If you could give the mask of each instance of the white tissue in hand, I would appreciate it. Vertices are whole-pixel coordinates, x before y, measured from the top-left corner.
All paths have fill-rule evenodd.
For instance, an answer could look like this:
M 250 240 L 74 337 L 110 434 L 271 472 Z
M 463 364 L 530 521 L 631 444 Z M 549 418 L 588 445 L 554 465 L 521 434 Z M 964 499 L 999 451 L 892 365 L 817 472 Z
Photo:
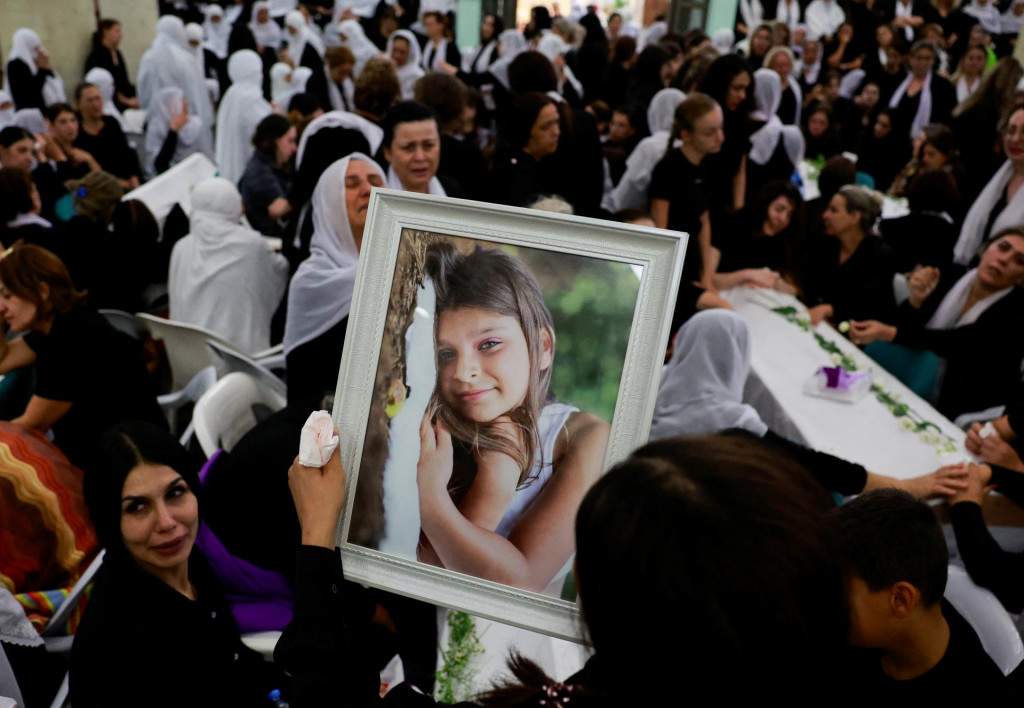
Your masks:
M 313 411 L 302 428 L 300 439 L 299 461 L 302 466 L 319 468 L 324 466 L 339 443 L 339 437 L 334 434 L 334 426 L 330 415 L 325 411 Z
M 979 436 L 983 439 L 989 436 L 997 433 L 997 431 L 989 420 L 979 431 Z

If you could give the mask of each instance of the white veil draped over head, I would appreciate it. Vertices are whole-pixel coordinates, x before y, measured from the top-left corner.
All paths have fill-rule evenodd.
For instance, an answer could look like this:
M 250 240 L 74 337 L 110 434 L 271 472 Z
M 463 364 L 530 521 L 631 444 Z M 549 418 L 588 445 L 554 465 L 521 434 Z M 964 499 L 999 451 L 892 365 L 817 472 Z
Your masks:
M 312 195 L 313 225 L 314 230 L 310 245 L 310 255 L 299 267 L 292 279 L 289 292 L 284 343 L 284 350 L 287 355 L 296 348 L 319 337 L 348 316 L 352 298 L 359 254 L 347 213 L 345 178 L 351 160 L 361 160 L 370 164 L 383 181 L 385 177 L 378 164 L 367 155 L 356 152 L 334 163 L 323 172 Z
M 228 73 L 232 83 L 221 101 L 217 119 L 216 150 L 216 161 L 220 175 L 235 185 L 240 179 L 254 150 L 251 140 L 259 122 L 274 110 L 265 99 L 262 92 L 263 66 L 260 56 L 251 50 L 240 50 L 231 55 L 228 62 Z
M 753 408 L 742 402 L 743 389 L 750 369 L 751 349 L 749 330 L 740 316 L 728 310 L 714 309 L 697 313 L 681 327 L 676 337 L 673 354 L 663 373 L 650 432 L 650 440 L 682 435 L 709 434 L 732 428 L 742 428 L 762 437 L 768 428 Z

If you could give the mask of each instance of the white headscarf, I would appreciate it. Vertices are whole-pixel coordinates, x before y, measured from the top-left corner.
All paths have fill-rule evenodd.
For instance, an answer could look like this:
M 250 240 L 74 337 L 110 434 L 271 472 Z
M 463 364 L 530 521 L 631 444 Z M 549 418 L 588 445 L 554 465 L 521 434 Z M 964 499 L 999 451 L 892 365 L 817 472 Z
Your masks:
M 260 56 L 251 50 L 240 50 L 231 55 L 228 62 L 228 75 L 232 82 L 221 103 L 217 119 L 216 148 L 216 162 L 220 175 L 235 185 L 241 177 L 254 150 L 251 140 L 259 122 L 272 112 L 272 108 L 263 96 L 262 88 L 263 66 Z
M 833 36 L 846 18 L 845 13 L 836 0 L 812 0 L 804 12 L 806 23 L 808 27 L 808 36 L 816 40 L 826 36 Z
M 804 80 L 808 86 L 813 86 L 817 81 L 821 69 L 823 48 L 821 44 L 817 39 L 807 41 L 814 41 L 818 46 L 818 55 L 815 64 L 808 66 L 805 62 L 802 56 L 794 71 L 798 73 Z
M 242 199 L 236 187 L 225 179 L 215 177 L 199 182 L 193 191 L 189 234 L 175 244 L 171 257 L 168 284 L 171 319 L 204 327 L 217 333 L 244 352 L 253 353 L 269 348 L 271 320 L 283 296 L 288 280 L 288 264 L 284 257 L 269 250 L 258 232 L 241 224 Z
M 354 84 L 351 75 L 346 77 L 342 82 L 340 87 L 334 80 L 330 72 L 330 68 L 325 64 L 323 71 L 328 91 L 328 95 L 330 106 L 324 108 L 329 108 L 333 110 L 344 111 L 354 107 Z
M 295 67 L 301 66 L 304 51 L 307 44 L 313 46 L 322 60 L 324 48 L 320 39 L 308 26 L 305 15 L 296 9 L 287 14 L 285 21 L 286 29 L 296 29 L 296 34 L 286 31 L 284 36 L 287 42 L 287 51 Z
M 920 90 L 918 107 L 908 133 L 912 141 L 923 128 L 931 122 L 932 102 L 931 84 L 934 71 L 929 71 Z M 914 77 L 913 73 L 909 73 L 904 80 L 894 92 L 888 106 L 894 110 L 898 107 Z
M 12 40 L 10 53 L 8 57 L 8 62 L 19 59 L 27 65 L 33 75 L 39 71 L 35 61 L 35 53 L 42 45 L 39 35 L 33 30 L 26 28 L 20 28 L 14 34 Z
M 926 325 L 927 329 L 953 329 L 973 324 L 989 308 L 1004 297 L 1010 294 L 1016 286 L 1010 286 L 995 292 L 981 299 L 965 312 L 963 310 L 973 285 L 977 277 L 978 268 L 967 272 L 956 282 L 943 299 Z
M 14 115 L 13 124 L 26 130 L 35 135 L 46 135 L 49 131 L 49 126 L 41 110 L 37 108 L 28 108 L 15 111 Z
M 389 166 L 387 174 L 386 184 L 387 188 L 405 191 L 408 191 L 402 182 L 392 166 Z M 446 193 L 436 175 L 430 179 L 428 186 L 428 193 L 432 195 L 443 196 L 447 196 Z
M 962 265 L 969 264 L 983 241 L 1004 228 L 1024 224 L 1024 190 L 1018 189 L 1011 200 L 995 219 L 990 230 L 986 233 L 985 229 L 993 209 L 1005 193 L 1007 185 L 1014 172 L 1013 165 L 1008 159 L 991 179 L 976 199 L 967 214 L 958 240 L 954 248 L 954 261 Z
M 572 48 L 559 35 L 552 33 L 546 33 L 537 44 L 537 51 L 549 59 L 554 67 L 556 56 L 562 56 Z M 571 69 L 568 65 L 564 65 L 563 70 L 565 81 L 569 83 L 581 98 L 583 95 L 583 88 L 581 83 L 575 76 Z M 555 69 L 557 75 L 557 66 Z
M 271 8 L 271 3 L 267 1 L 260 1 L 253 4 L 252 9 L 251 20 L 248 26 L 253 35 L 256 44 L 263 47 L 269 47 L 277 51 L 281 48 L 282 34 L 281 28 L 270 18 Z M 263 23 L 258 22 L 257 17 L 258 12 L 261 8 L 268 11 L 268 20 Z
M 781 80 L 777 73 L 769 69 L 759 69 L 754 74 L 756 110 L 751 114 L 751 118 L 767 122 L 750 136 L 751 146 L 748 157 L 757 165 L 765 165 L 771 158 L 781 138 L 788 156 L 795 166 L 803 160 L 804 144 L 803 137 L 799 129 L 794 126 L 785 126 L 777 116 L 777 111 L 781 102 L 782 94 Z
M 18 59 L 25 63 L 34 77 L 38 72 L 38 67 L 35 61 L 35 52 L 42 47 L 41 39 L 35 31 L 27 28 L 20 28 L 13 35 L 8 63 L 13 60 Z M 66 101 L 66 95 L 64 89 L 63 82 L 53 70 L 53 76 L 47 78 L 42 90 L 42 98 L 47 105 Z M 3 78 L 3 90 L 12 94 L 7 70 Z
M 294 94 L 292 83 L 292 67 L 287 64 L 282 62 L 278 62 L 273 65 L 270 71 L 271 93 L 271 99 L 278 107 L 282 111 L 286 111 L 290 97 Z
M 299 267 L 292 279 L 289 293 L 284 341 L 284 348 L 286 355 L 299 346 L 315 339 L 332 328 L 349 314 L 358 262 L 358 250 L 351 229 L 346 207 L 345 176 L 351 160 L 356 159 L 369 163 L 384 180 L 384 175 L 379 166 L 369 156 L 356 152 L 332 164 L 321 176 L 312 195 L 313 225 L 314 230 L 310 245 L 310 255 Z
M 115 118 L 124 131 L 125 126 L 123 117 L 115 104 L 114 97 L 116 88 L 114 79 L 108 70 L 100 67 L 95 67 L 84 76 L 84 82 L 95 85 L 100 92 L 103 99 L 103 111 L 104 115 L 109 115 Z
M 801 15 L 801 10 L 799 0 L 790 0 L 789 4 L 784 0 L 778 0 L 776 8 L 776 21 L 782 22 L 788 25 L 791 30 L 795 30 L 800 23 Z
M 10 93 L 5 90 L 0 90 L 0 105 L 7 103 L 11 104 L 7 109 L 0 109 L 0 129 L 14 124 L 15 118 L 15 111 Z
M 296 169 L 301 165 L 307 143 L 310 137 L 322 129 L 339 127 L 357 130 L 363 134 L 367 141 L 371 153 L 375 154 L 379 149 L 383 139 L 383 131 L 380 127 L 368 120 L 353 113 L 339 110 L 334 110 L 326 113 L 313 120 L 306 128 L 300 140 L 296 156 Z
M 174 85 L 159 90 L 147 115 L 147 124 L 145 138 L 145 144 L 147 159 L 147 171 L 151 174 L 156 174 L 155 161 L 170 130 L 171 119 L 182 112 L 184 97 L 182 90 Z M 192 153 L 202 150 L 203 126 L 201 119 L 190 112 L 186 125 L 178 131 L 177 145 L 171 164 L 176 164 Z
M 219 59 L 226 59 L 228 52 L 228 43 L 232 28 L 230 23 L 225 19 L 223 10 L 217 3 L 209 3 L 204 9 L 205 18 L 203 27 L 206 38 L 206 45 Z M 220 17 L 220 22 L 213 22 L 213 17 Z
M 735 42 L 735 34 L 731 28 L 720 28 L 713 33 L 712 40 L 712 46 L 721 54 L 727 54 L 731 52 Z
M 497 50 L 498 43 L 497 38 L 493 38 L 485 44 L 478 46 L 464 54 L 462 67 L 465 72 L 479 74 L 487 71 Z
M 676 88 L 665 88 L 656 93 L 649 104 L 647 114 L 648 125 L 652 134 L 640 141 L 627 158 L 625 171 L 619 182 L 602 202 L 602 206 L 610 212 L 614 213 L 627 208 L 646 209 L 648 204 L 647 193 L 652 173 L 655 167 L 668 151 L 669 139 L 676 108 L 685 98 L 685 94 Z
M 304 93 L 307 91 L 307 84 L 313 73 L 313 69 L 305 66 L 298 66 L 292 73 L 292 80 L 293 94 Z
M 992 34 L 997 34 L 1001 33 L 1001 22 L 1002 18 L 994 0 L 989 0 L 986 4 L 982 5 L 978 0 L 972 0 L 968 6 L 961 8 L 964 13 L 973 17 L 979 22 L 986 31 Z
M 186 41 L 185 48 L 196 64 L 200 74 L 205 80 L 206 75 L 205 58 L 205 53 L 203 43 L 204 36 L 202 26 L 196 23 L 189 23 L 185 25 L 185 37 Z M 194 41 L 199 43 L 194 46 L 190 43 Z
M 501 32 L 498 37 L 500 58 L 491 65 L 489 70 L 492 75 L 506 90 L 510 89 L 508 74 L 508 68 L 511 62 L 520 54 L 528 49 L 529 45 L 525 38 L 516 29 L 508 29 Z
M 762 23 L 764 19 L 764 9 L 760 0 L 739 0 L 739 10 L 740 16 L 743 22 L 748 28 L 748 33 L 753 33 L 756 27 Z
M 417 80 L 426 74 L 420 66 L 422 52 L 416 37 L 411 31 L 402 29 L 394 32 L 387 40 L 386 49 L 387 56 L 391 57 L 393 44 L 396 37 L 404 38 L 409 46 L 409 56 L 404 66 L 396 67 L 396 72 L 400 82 L 403 100 L 411 100 L 414 95 L 414 86 Z
M 1013 11 L 1016 6 L 1024 5 L 1024 0 L 1013 0 L 1008 8 L 1001 16 L 1000 26 L 1002 34 L 1018 34 L 1022 26 L 1024 26 L 1024 15 L 1015 15 Z
M 352 52 L 356 60 L 353 72 L 353 76 L 358 76 L 366 62 L 370 59 L 380 54 L 380 50 L 366 36 L 361 24 L 356 20 L 349 19 L 340 23 L 337 30 L 340 37 L 342 46 L 348 47 Z
M 728 310 L 716 309 L 697 313 L 679 330 L 671 359 L 664 369 L 656 400 L 656 405 L 649 438 L 653 440 L 682 435 L 709 434 L 732 428 L 742 428 L 761 437 L 768 429 L 752 407 L 742 402 L 743 389 L 750 369 L 751 347 L 748 327 L 740 316 Z
M 205 81 L 194 58 L 186 49 L 187 43 L 184 26 L 181 20 L 173 15 L 164 15 L 157 21 L 157 35 L 150 49 L 144 54 L 140 63 L 138 82 L 140 104 L 147 111 L 152 109 L 150 104 L 161 89 L 172 86 L 180 88 L 189 104 L 189 111 L 201 119 L 204 131 L 208 134 L 204 137 L 204 152 L 211 142 L 209 132 L 214 120 L 214 112 Z
M 649 26 L 644 30 L 638 43 L 638 53 L 648 46 L 653 45 L 660 41 L 668 32 L 668 26 L 666 22 L 662 21 L 656 21 Z

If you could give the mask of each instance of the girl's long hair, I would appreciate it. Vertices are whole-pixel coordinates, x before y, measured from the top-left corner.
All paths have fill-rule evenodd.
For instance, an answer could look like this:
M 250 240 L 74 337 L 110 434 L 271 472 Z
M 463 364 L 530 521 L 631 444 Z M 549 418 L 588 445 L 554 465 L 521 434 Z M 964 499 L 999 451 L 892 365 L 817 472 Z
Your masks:
M 545 329 L 550 337 L 553 355 L 555 342 L 553 322 L 536 278 L 521 260 L 498 249 L 478 249 L 464 256 L 448 241 L 429 246 L 426 258 L 426 270 L 434 285 L 436 296 L 434 327 L 435 350 L 441 316 L 446 311 L 466 307 L 480 309 L 515 318 L 524 332 L 530 359 L 530 372 L 527 393 L 521 405 L 506 413 L 518 428 L 522 443 L 518 445 L 496 425 L 467 420 L 455 412 L 444 400 L 436 381 L 429 405 L 431 418 L 444 424 L 454 440 L 477 452 L 497 451 L 515 459 L 520 469 L 519 486 L 528 481 L 536 456 L 541 453 L 538 420 L 548 397 L 552 366 L 540 370 L 537 365 L 543 352 L 543 334 Z M 449 489 L 457 499 L 467 490 L 475 471 L 467 474 L 457 464 Z

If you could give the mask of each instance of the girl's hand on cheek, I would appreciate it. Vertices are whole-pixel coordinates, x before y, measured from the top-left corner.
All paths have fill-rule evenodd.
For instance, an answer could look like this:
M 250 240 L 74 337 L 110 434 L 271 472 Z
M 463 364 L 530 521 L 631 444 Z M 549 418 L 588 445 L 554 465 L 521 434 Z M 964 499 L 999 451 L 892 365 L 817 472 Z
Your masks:
M 447 495 L 447 486 L 452 474 L 453 466 L 453 448 L 450 434 L 441 422 L 431 423 L 429 416 L 424 416 L 420 429 L 421 443 L 420 456 L 417 471 L 417 478 L 421 497 L 428 495 Z

